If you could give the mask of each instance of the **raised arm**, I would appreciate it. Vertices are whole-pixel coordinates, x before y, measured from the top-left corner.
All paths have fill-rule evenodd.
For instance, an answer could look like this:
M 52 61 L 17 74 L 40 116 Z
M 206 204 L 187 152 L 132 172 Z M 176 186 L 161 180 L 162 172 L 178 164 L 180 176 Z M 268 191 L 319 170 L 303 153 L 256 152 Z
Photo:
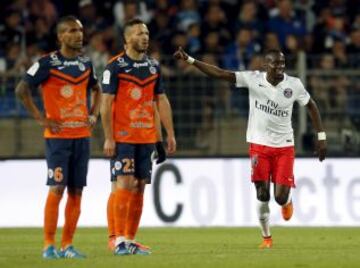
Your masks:
M 22 80 L 21 80 L 17 86 L 15 90 L 15 93 L 17 97 L 23 104 L 27 110 L 38 123 L 45 128 L 49 128 L 52 133 L 57 133 L 61 130 L 61 126 L 60 123 L 53 120 L 46 119 L 35 104 L 31 95 L 30 87 L 28 83 L 26 81 Z
M 236 77 L 234 72 L 222 69 L 216 66 L 208 64 L 204 62 L 195 59 L 188 55 L 182 48 L 183 47 L 179 47 L 177 51 L 174 53 L 174 57 L 179 60 L 183 60 L 190 64 L 191 64 L 204 73 L 209 76 L 212 77 L 223 80 L 228 81 L 232 83 L 236 83 Z
M 105 139 L 104 146 L 103 151 L 104 149 L 104 154 L 109 157 L 113 156 L 115 153 L 115 141 L 113 136 L 112 115 L 112 104 L 114 100 L 115 95 L 111 94 L 103 93 L 101 99 L 101 107 L 100 109 L 102 124 L 104 132 Z
M 320 161 L 324 161 L 326 154 L 326 146 L 327 148 L 326 141 L 326 135 L 323 127 L 322 122 L 318 108 L 314 100 L 312 99 L 311 98 L 306 106 L 312 122 L 312 124 L 317 134 L 316 144 L 317 154 Z
M 166 95 L 164 94 L 159 94 L 156 100 L 157 107 L 159 112 L 161 122 L 165 129 L 167 134 L 167 145 L 168 153 L 171 154 L 175 152 L 176 150 L 176 143 L 174 130 L 172 116 L 172 110 L 170 104 Z

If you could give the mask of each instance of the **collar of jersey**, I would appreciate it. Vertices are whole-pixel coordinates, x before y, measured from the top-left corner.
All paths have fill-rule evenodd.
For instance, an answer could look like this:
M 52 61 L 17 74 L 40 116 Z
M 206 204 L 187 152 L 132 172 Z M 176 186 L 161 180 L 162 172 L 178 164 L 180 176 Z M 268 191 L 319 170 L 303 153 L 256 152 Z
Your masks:
M 133 62 L 137 63 L 141 63 L 147 60 L 147 57 L 145 53 L 144 56 L 142 60 L 135 60 L 129 57 L 126 53 L 125 51 L 124 55 L 124 59 L 125 58 L 130 61 Z
M 61 52 L 62 51 L 58 50 L 57 53 L 60 59 L 64 61 L 73 61 L 78 60 L 78 56 L 76 56 L 72 58 L 65 57 Z
M 272 88 L 277 88 L 279 86 L 285 81 L 287 80 L 287 75 L 285 72 L 284 75 L 283 80 L 279 82 L 276 86 L 272 85 L 267 79 L 267 77 L 266 79 L 267 73 L 265 72 L 263 72 L 263 76 L 265 83 L 269 86 L 274 87 Z

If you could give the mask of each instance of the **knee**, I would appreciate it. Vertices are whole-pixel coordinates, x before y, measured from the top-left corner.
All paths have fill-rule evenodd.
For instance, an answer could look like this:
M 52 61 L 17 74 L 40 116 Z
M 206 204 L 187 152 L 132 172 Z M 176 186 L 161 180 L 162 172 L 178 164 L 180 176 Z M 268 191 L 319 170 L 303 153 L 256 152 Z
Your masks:
M 276 202 L 281 206 L 285 205 L 287 203 L 288 197 L 286 194 L 276 194 L 275 197 Z
M 257 199 L 260 201 L 264 202 L 268 202 L 270 199 L 270 194 L 267 190 L 263 189 L 258 189 L 257 192 Z
M 67 190 L 69 195 L 76 196 L 74 195 L 78 196 L 82 196 L 82 190 L 84 189 L 80 188 L 68 188 Z
M 134 182 L 134 177 L 129 175 L 120 175 L 122 176 L 117 176 L 116 187 L 118 189 L 123 189 L 130 190 L 130 192 L 133 188 Z
M 64 186 L 50 186 L 50 191 L 57 195 L 62 196 L 63 196 L 63 195 L 65 188 Z
M 135 182 L 133 186 L 133 192 L 138 193 L 144 193 L 145 188 L 146 184 L 144 180 L 136 179 L 135 178 Z

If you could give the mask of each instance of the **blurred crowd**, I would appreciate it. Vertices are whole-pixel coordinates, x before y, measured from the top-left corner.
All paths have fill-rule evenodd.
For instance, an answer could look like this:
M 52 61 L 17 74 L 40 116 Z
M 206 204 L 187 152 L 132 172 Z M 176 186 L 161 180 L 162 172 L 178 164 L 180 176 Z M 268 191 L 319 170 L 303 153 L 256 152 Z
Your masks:
M 100 66 L 106 64 L 108 58 L 122 49 L 121 31 L 125 21 L 135 17 L 143 18 L 150 30 L 152 43 L 151 50 L 158 56 L 171 55 L 179 44 L 193 55 L 212 55 L 221 60 L 219 64 L 229 69 L 239 69 L 256 68 L 259 60 L 257 56 L 264 50 L 272 48 L 281 48 L 289 55 L 296 55 L 299 50 L 312 54 L 325 54 L 321 61 L 333 61 L 334 67 L 349 68 L 357 68 L 360 64 L 359 57 L 349 57 L 349 54 L 360 53 L 360 23 L 359 4 L 357 0 L 255 0 L 251 1 L 221 0 L 147 0 L 143 1 L 115 0 L 63 0 L 2 0 L 0 26 L 0 72 L 15 73 L 26 67 L 44 53 L 57 49 L 54 27 L 58 18 L 70 14 L 77 15 L 84 25 L 88 51 Z
M 282 49 L 288 57 L 287 65 L 291 70 L 297 67 L 297 56 L 301 50 L 308 55 L 307 68 L 322 70 L 358 69 L 360 65 L 360 5 L 358 0 L 213 0 L 58 0 L 1 0 L 0 13 L 4 15 L 0 19 L 0 96 L 12 96 L 17 75 L 22 73 L 43 54 L 57 49 L 56 35 L 54 30 L 58 18 L 70 14 L 78 16 L 84 26 L 86 44 L 85 49 L 92 59 L 99 76 L 109 59 L 123 48 L 121 33 L 125 21 L 136 17 L 140 18 L 148 25 L 151 40 L 150 53 L 163 63 L 162 72 L 164 77 L 180 86 L 184 86 L 178 77 L 180 68 L 182 76 L 192 75 L 195 71 L 183 62 L 174 61 L 171 57 L 177 47 L 181 46 L 192 55 L 206 61 L 232 70 L 261 69 L 261 53 L 268 49 Z M 360 94 L 359 83 L 344 75 L 326 76 L 320 74 L 308 77 L 308 87 L 310 91 L 315 90 L 323 113 L 331 117 L 331 109 L 337 107 L 345 113 L 352 114 L 360 121 L 360 110 L 350 95 L 355 93 L 358 101 Z M 214 99 L 219 102 L 220 109 L 227 111 L 233 107 L 231 100 L 244 107 L 247 98 L 233 96 L 227 85 L 208 85 L 203 93 L 205 97 L 201 99 L 200 124 L 205 125 L 203 131 L 212 126 Z M 215 94 L 209 88 L 215 86 L 224 88 Z M 7 103 L 1 105 L 0 110 L 7 110 Z M 178 95 L 178 102 L 173 105 L 183 105 Z M 187 80 L 186 88 L 192 87 Z M 188 93 L 183 93 L 185 100 Z

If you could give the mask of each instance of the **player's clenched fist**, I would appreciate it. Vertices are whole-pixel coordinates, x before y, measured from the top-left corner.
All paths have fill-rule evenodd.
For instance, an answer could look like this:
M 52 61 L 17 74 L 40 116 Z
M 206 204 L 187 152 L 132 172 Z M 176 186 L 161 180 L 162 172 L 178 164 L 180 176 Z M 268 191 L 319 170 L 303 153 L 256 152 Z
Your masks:
M 174 54 L 173 56 L 177 59 L 182 60 L 187 60 L 189 56 L 188 55 L 183 49 L 181 46 L 180 46 Z
M 168 136 L 167 139 L 167 152 L 170 154 L 174 154 L 176 151 L 176 141 L 174 136 Z

